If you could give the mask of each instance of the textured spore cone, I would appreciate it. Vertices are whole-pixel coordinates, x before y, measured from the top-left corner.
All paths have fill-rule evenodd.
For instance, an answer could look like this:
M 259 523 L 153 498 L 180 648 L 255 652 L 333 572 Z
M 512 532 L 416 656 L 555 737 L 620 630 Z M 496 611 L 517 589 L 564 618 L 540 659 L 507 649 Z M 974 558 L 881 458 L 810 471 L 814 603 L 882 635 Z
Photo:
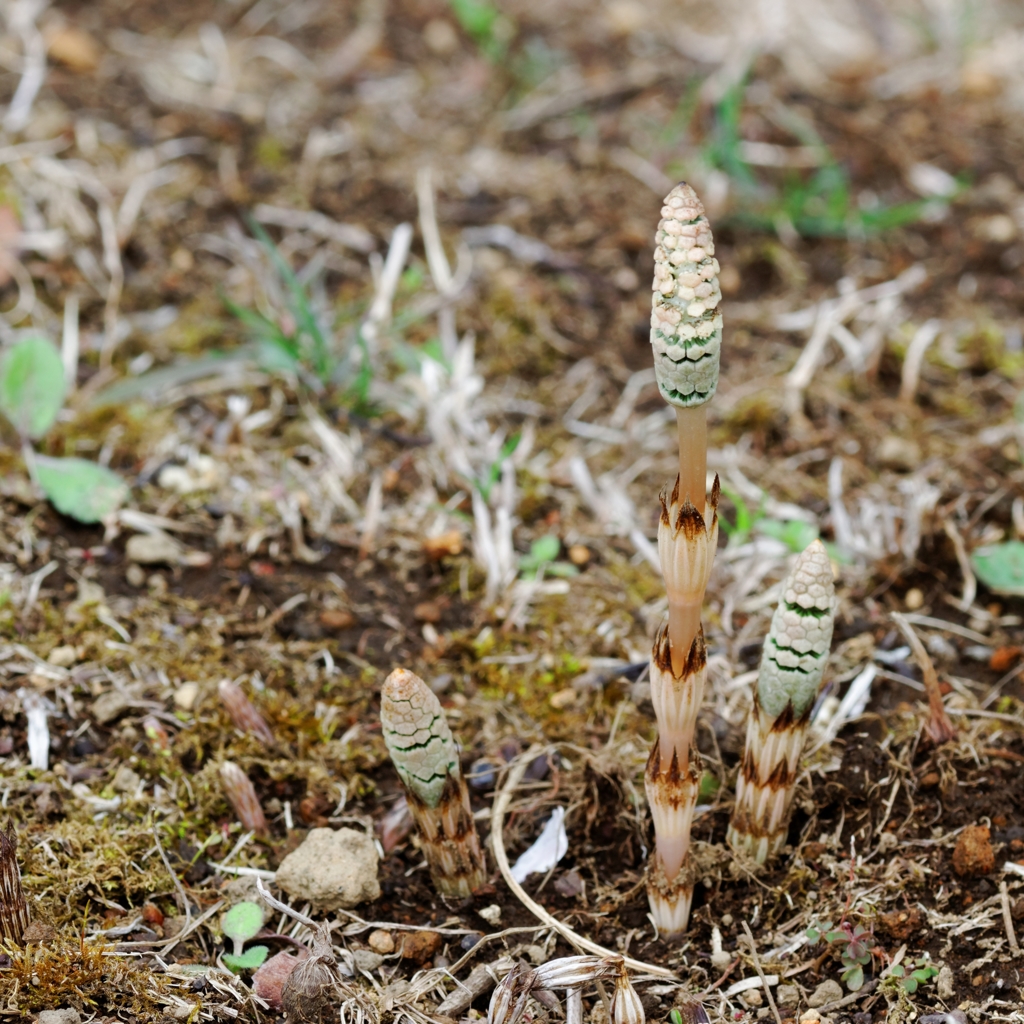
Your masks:
M 466 897 L 486 882 L 486 869 L 483 852 L 472 816 L 467 785 L 459 766 L 458 749 L 437 697 L 417 675 L 400 668 L 393 671 L 382 687 L 381 712 L 382 732 L 392 760 L 406 789 L 409 809 L 419 832 L 422 847 L 435 887 L 445 896 Z
M 765 644 L 747 730 L 746 745 L 736 785 L 736 799 L 727 837 L 731 846 L 762 864 L 771 858 L 783 847 L 811 710 L 818 695 L 831 644 L 836 601 L 831 566 L 824 545 L 817 540 L 801 554 L 787 580 Z
M 461 778 L 457 747 L 437 697 L 417 675 L 399 667 L 390 674 L 382 689 L 381 720 L 384 737 L 393 763 L 407 789 L 429 807 L 438 807 L 448 777 Z
M 824 545 L 816 540 L 798 558 L 785 584 L 783 595 L 775 612 L 762 656 L 757 684 L 758 704 L 770 717 L 777 718 L 791 703 L 795 720 L 801 718 L 816 699 L 831 645 L 836 598 L 830 561 Z
M 701 202 L 690 185 L 680 182 L 665 199 L 656 236 L 651 327 L 651 340 L 659 389 L 667 402 L 680 407 L 700 406 L 714 395 L 718 381 L 722 332 L 722 317 L 718 309 L 721 298 L 718 276 L 720 268 L 715 258 L 712 234 Z

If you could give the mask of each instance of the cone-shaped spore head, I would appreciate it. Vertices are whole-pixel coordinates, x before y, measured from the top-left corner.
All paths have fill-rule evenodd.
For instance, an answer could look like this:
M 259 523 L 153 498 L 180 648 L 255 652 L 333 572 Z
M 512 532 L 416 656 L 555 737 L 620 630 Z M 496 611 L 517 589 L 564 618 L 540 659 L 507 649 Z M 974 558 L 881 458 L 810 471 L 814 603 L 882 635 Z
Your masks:
M 383 685 L 381 701 L 381 720 L 384 739 L 393 763 L 406 787 L 431 808 L 438 807 L 448 776 L 459 777 L 458 749 L 437 697 L 419 676 L 400 667 L 392 672 Z
M 831 564 L 826 549 L 819 539 L 800 554 L 784 585 L 782 597 L 774 614 L 762 657 L 757 684 L 757 695 L 760 708 L 772 718 L 779 717 L 790 704 L 795 718 L 800 719 L 816 699 L 831 646 L 836 600 Z
M 704 404 L 714 395 L 718 382 L 723 319 L 718 309 L 721 298 L 712 234 L 702 204 L 691 186 L 680 182 L 665 199 L 656 238 L 651 327 L 651 338 L 658 384 L 663 398 L 671 404 L 684 408 Z

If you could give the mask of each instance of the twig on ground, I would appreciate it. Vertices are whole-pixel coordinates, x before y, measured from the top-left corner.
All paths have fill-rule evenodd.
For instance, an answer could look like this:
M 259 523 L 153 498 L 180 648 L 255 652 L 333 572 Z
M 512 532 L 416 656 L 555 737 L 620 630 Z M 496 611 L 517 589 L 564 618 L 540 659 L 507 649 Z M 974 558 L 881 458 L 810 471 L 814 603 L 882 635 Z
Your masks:
M 507 886 L 526 908 L 547 926 L 552 928 L 574 946 L 600 956 L 618 956 L 614 952 L 578 934 L 551 915 L 531 898 L 512 876 L 503 839 L 504 818 L 513 793 L 522 779 L 529 764 L 547 749 L 542 745 L 534 744 L 511 765 L 509 773 L 494 800 L 491 819 L 491 843 L 495 861 Z M 677 974 L 665 968 L 626 957 L 624 961 L 628 967 L 658 977 L 677 980 Z
M 755 969 L 762 983 L 768 1002 L 777 1024 L 782 1024 L 782 1019 L 759 959 L 753 934 L 748 923 L 744 920 L 743 928 L 750 950 Z
M 925 726 L 926 735 L 937 745 L 956 739 L 956 731 L 949 719 L 943 702 L 937 674 L 932 661 L 919 637 L 905 617 L 897 612 L 893 612 L 892 617 L 910 645 L 916 661 L 921 669 L 923 680 L 929 700 L 930 716 Z
M 1005 880 L 1000 883 L 1000 897 L 1003 920 L 1009 945 L 1012 953 L 1016 955 L 1020 953 L 1020 947 L 1015 933 L 1009 899 L 1008 888 Z

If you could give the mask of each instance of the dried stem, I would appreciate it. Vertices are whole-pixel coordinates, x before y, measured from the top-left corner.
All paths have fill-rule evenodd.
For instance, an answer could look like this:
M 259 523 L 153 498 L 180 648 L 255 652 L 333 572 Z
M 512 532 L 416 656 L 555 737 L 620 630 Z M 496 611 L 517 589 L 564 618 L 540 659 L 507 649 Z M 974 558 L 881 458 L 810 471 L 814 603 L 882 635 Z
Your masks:
M 929 703 L 930 713 L 929 718 L 925 725 L 925 733 L 934 745 L 938 745 L 955 740 L 957 733 L 949 718 L 944 706 L 938 678 L 934 665 L 927 651 L 911 625 L 901 613 L 893 612 L 892 617 L 903 634 L 911 648 L 920 668 Z
M 19 943 L 31 919 L 22 887 L 20 871 L 17 858 L 17 835 L 12 824 L 8 823 L 6 831 L 0 833 L 0 933 L 5 939 Z

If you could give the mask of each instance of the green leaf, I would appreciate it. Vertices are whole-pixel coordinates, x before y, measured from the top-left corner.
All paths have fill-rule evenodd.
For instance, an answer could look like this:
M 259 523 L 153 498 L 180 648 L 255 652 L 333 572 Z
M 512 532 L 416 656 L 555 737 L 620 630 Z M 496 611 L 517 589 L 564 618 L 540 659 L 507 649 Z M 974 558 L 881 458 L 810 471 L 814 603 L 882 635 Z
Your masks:
M 23 437 L 39 438 L 53 425 L 64 401 L 66 386 L 60 353 L 54 344 L 44 337 L 29 337 L 6 349 L 0 357 L 0 409 Z
M 54 458 L 38 455 L 35 459 L 36 478 L 46 496 L 58 511 L 83 523 L 95 523 L 116 510 L 127 498 L 129 491 L 127 484 L 113 471 L 96 463 L 77 458 Z
M 698 801 L 703 802 L 712 799 L 717 794 L 721 787 L 721 782 L 716 776 L 709 772 L 702 772 L 699 784 L 698 797 Z
M 263 926 L 263 917 L 262 908 L 254 902 L 245 901 L 237 904 L 225 913 L 222 922 L 222 928 L 225 935 L 232 939 L 235 944 L 235 954 L 239 953 L 241 944 L 255 936 Z
M 1024 595 L 1024 541 L 1009 541 L 1002 543 L 978 547 L 971 553 L 971 563 L 978 578 L 993 592 L 1001 595 L 1014 596 Z
M 809 927 L 805 933 L 806 936 L 811 943 L 817 943 L 821 937 L 821 931 L 817 928 L 813 927 Z
M 908 994 L 913 994 L 917 989 L 919 982 L 913 975 L 903 980 L 903 987 Z
M 890 973 L 895 977 L 901 978 L 905 976 L 905 971 L 904 967 L 900 964 L 895 964 L 890 969 Z
M 845 981 L 850 992 L 856 992 L 863 986 L 864 980 L 863 967 L 858 964 L 845 971 L 841 977 Z
M 797 553 L 804 551 L 806 547 L 819 537 L 818 527 L 814 524 L 798 520 L 782 522 L 763 518 L 758 524 L 758 529 L 761 533 L 779 540 L 786 544 L 792 552 Z
M 254 970 L 260 967 L 268 957 L 268 946 L 258 945 L 250 948 L 241 954 L 224 954 L 222 958 L 225 965 L 236 974 L 246 970 Z

